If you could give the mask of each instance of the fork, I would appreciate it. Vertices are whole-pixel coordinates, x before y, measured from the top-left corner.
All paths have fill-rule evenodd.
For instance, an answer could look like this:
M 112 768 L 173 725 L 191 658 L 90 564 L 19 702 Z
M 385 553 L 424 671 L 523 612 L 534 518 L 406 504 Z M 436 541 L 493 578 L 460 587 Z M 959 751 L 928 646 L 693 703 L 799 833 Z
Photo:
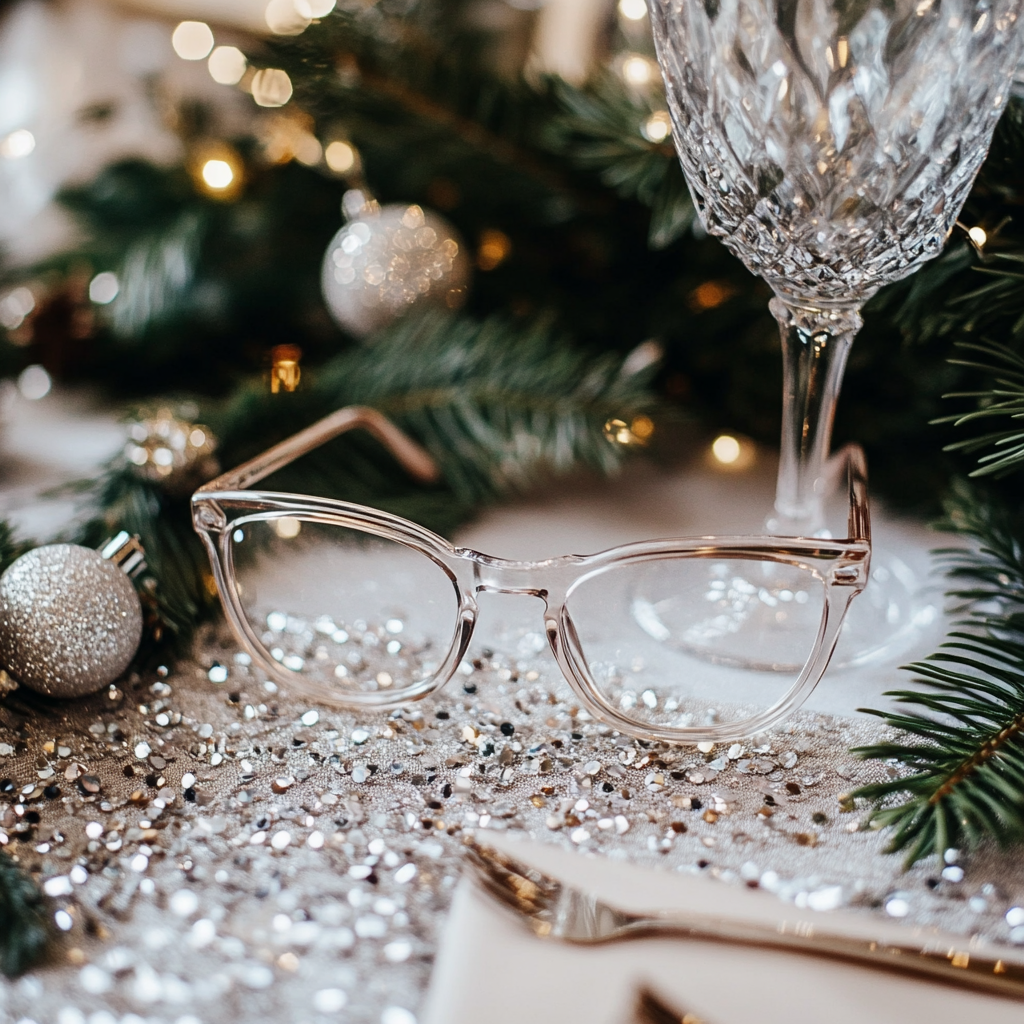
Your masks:
M 637 938 L 666 936 L 701 941 L 712 941 L 785 952 L 797 952 L 949 983 L 1013 999 L 1024 1000 L 1024 963 L 985 955 L 960 946 L 939 945 L 937 941 L 920 945 L 890 943 L 830 933 L 807 921 L 780 921 L 775 925 L 695 913 L 638 914 L 619 909 L 476 840 L 467 840 L 467 857 L 483 890 L 517 914 L 538 937 L 585 945 Z

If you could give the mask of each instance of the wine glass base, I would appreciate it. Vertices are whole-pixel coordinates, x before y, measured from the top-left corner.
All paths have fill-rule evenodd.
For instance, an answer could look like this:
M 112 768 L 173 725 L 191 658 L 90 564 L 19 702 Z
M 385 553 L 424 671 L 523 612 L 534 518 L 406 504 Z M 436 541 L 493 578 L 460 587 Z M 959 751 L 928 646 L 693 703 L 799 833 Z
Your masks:
M 822 603 L 808 597 L 805 573 L 787 566 L 757 567 L 745 562 L 743 571 L 729 573 L 724 582 L 720 563 L 708 566 L 706 586 L 690 587 L 684 592 L 670 589 L 653 576 L 638 581 L 630 596 L 630 612 L 636 624 L 652 639 L 683 654 L 707 662 L 760 672 L 798 673 L 809 654 L 821 619 Z M 935 621 L 941 609 L 918 575 L 892 551 L 875 547 L 868 587 L 852 601 L 831 663 L 832 667 L 857 667 L 901 657 L 923 629 Z

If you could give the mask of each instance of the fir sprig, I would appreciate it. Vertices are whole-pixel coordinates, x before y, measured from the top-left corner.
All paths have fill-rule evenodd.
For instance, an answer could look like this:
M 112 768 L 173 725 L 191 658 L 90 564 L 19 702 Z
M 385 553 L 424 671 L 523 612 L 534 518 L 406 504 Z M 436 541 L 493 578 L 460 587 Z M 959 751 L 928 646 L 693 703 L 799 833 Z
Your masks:
M 987 837 L 1005 845 L 1024 837 L 1024 553 L 1021 524 L 998 500 L 962 480 L 946 504 L 947 517 L 942 526 L 974 542 L 974 548 L 945 548 L 938 553 L 954 585 L 950 592 L 970 614 L 932 656 L 909 666 L 920 689 L 891 691 L 886 694 L 909 711 L 866 710 L 902 734 L 898 739 L 855 749 L 861 757 L 897 762 L 910 771 L 893 779 L 863 787 L 853 794 L 874 804 L 869 820 L 873 826 L 892 828 L 889 851 L 904 851 L 907 865 L 956 845 L 974 847 Z
M 0 851 L 0 973 L 11 978 L 19 976 L 40 960 L 50 940 L 50 929 L 44 897 L 32 879 L 4 852 Z
M 1005 845 L 1024 838 L 1024 641 L 1016 630 L 1008 637 L 1000 637 L 991 626 L 980 632 L 956 630 L 934 655 L 909 667 L 926 689 L 893 691 L 886 695 L 912 709 L 908 713 L 869 711 L 909 737 L 855 749 L 864 758 L 895 760 L 910 770 L 910 774 L 860 788 L 855 795 L 877 803 L 869 821 L 875 826 L 892 828 L 889 851 L 905 851 L 907 865 L 951 847 L 974 846 L 988 838 Z
M 947 398 L 973 399 L 978 407 L 967 413 L 938 418 L 934 423 L 953 423 L 956 427 L 993 420 L 1008 421 L 1006 427 L 947 445 L 945 450 L 975 453 L 990 448 L 994 449 L 979 458 L 978 465 L 970 474 L 974 477 L 1003 474 L 1024 464 L 1024 359 L 1005 345 L 996 343 L 957 343 L 957 349 L 987 355 L 988 361 L 973 359 L 951 359 L 952 364 L 980 371 L 993 380 L 984 390 L 950 393 Z
M 644 125 L 664 102 L 654 103 L 651 94 L 630 93 L 616 76 L 606 73 L 594 79 L 584 90 L 561 80 L 553 80 L 552 88 L 563 112 L 549 121 L 544 128 L 545 137 L 552 149 L 578 166 L 597 172 L 603 182 L 625 198 L 638 200 L 652 209 L 648 240 L 653 248 L 665 248 L 692 226 L 696 213 L 671 141 L 655 141 L 643 135 Z

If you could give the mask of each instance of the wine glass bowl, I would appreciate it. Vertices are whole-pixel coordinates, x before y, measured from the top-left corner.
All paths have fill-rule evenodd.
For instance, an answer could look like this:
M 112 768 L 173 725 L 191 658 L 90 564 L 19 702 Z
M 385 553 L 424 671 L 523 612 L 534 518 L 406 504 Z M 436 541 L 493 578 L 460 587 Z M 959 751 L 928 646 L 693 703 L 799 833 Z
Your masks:
M 883 284 L 902 278 L 940 251 L 980 166 L 1006 101 L 1021 48 L 1018 0 L 650 0 L 652 24 L 672 117 L 674 142 L 705 227 L 790 304 L 857 309 Z

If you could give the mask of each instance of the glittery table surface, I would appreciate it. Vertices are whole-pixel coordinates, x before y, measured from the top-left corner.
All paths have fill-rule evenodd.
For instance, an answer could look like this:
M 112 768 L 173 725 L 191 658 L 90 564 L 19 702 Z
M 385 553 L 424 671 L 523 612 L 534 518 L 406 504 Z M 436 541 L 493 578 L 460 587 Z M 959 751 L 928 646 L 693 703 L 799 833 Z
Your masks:
M 252 1021 L 414 1023 L 462 860 L 463 838 L 496 828 L 669 871 L 700 872 L 732 885 L 757 885 L 799 905 L 822 909 L 843 905 L 1003 941 L 1024 940 L 1006 911 L 1024 903 L 1024 877 L 1017 857 L 991 852 L 902 872 L 898 859 L 883 855 L 884 836 L 857 828 L 862 815 L 841 797 L 852 787 L 896 768 L 858 762 L 847 749 L 879 736 L 875 723 L 807 712 L 750 743 L 701 751 L 652 745 L 617 735 L 579 711 L 535 633 L 506 634 L 500 647 L 478 648 L 442 694 L 392 716 L 358 716 L 294 702 L 268 688 L 220 626 L 199 636 L 193 659 L 73 703 L 57 703 L 17 690 L 0 708 L 0 840 L 49 892 L 61 939 L 52 963 L 0 988 L 0 1021 L 57 1024 L 184 1024 Z

